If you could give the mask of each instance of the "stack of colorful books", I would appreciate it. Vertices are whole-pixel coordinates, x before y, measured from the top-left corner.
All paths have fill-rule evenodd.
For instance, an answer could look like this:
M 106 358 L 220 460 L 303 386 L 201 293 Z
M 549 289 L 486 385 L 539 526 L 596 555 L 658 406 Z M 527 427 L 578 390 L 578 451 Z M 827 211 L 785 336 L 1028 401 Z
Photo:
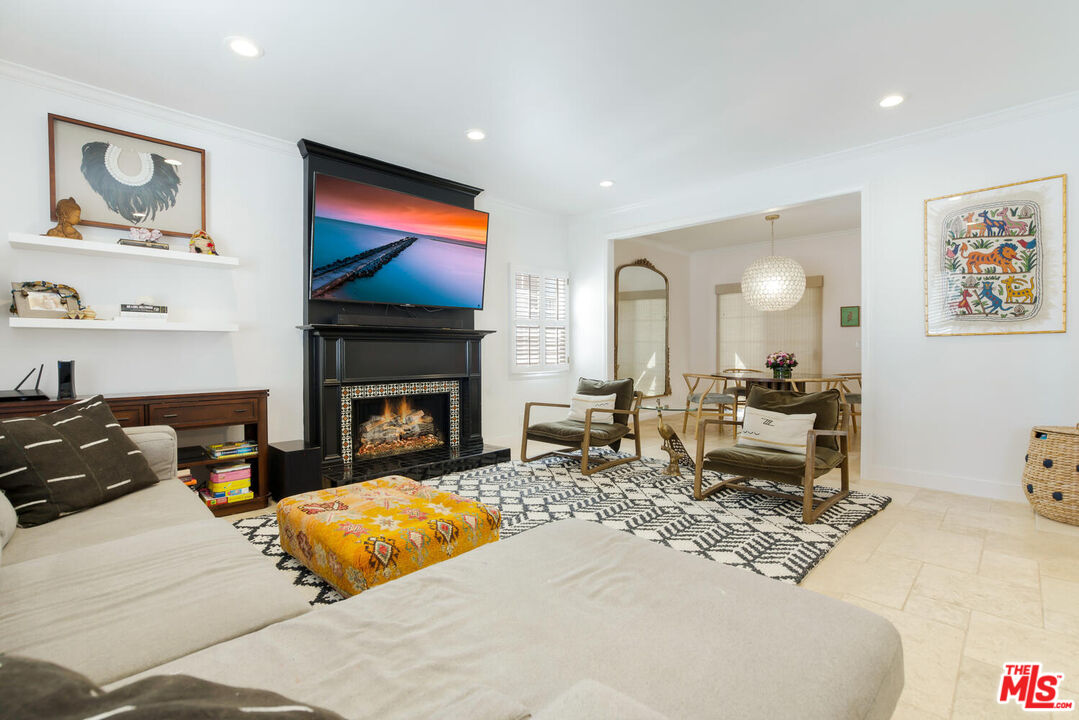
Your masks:
M 191 474 L 191 470 L 188 468 L 178 470 L 178 478 L 185 485 L 189 487 L 193 487 L 197 485 L 197 479 Z
M 206 449 L 209 456 L 214 459 L 235 458 L 252 456 L 258 454 L 258 441 L 250 440 L 236 442 L 222 443 L 209 445 Z
M 245 463 L 234 464 L 216 468 L 210 472 L 209 479 L 205 487 L 199 490 L 200 497 L 210 507 L 249 500 L 255 497 L 251 488 L 251 466 Z

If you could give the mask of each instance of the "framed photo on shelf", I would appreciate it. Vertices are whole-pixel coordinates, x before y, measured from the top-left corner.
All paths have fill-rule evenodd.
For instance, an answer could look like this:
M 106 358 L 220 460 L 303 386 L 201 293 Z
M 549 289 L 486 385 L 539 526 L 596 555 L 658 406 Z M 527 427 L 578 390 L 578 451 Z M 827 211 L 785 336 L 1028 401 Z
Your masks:
M 925 331 L 927 336 L 1063 333 L 1066 329 L 1066 174 L 976 190 L 925 200 L 924 217 L 925 269 Z
M 860 306 L 841 306 L 840 327 L 860 327 Z
M 71 287 L 44 282 L 11 282 L 11 296 L 16 315 L 21 318 L 72 318 L 78 315 L 80 307 L 77 293 Z
M 205 150 L 57 115 L 48 114 L 50 196 L 51 220 L 56 221 L 55 207 L 58 199 L 73 197 L 82 209 L 80 225 L 122 229 L 138 226 L 157 229 L 166 235 L 189 237 L 192 233 L 205 228 Z

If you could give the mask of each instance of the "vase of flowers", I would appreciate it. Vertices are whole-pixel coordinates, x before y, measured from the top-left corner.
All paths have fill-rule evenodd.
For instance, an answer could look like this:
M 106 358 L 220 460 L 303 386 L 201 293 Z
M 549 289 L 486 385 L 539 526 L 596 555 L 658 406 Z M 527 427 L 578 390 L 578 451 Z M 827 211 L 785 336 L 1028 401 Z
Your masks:
M 766 367 L 771 368 L 773 372 L 773 377 L 777 379 L 790 378 L 794 367 L 798 366 L 798 361 L 793 353 L 785 352 L 774 352 L 768 356 L 765 362 Z

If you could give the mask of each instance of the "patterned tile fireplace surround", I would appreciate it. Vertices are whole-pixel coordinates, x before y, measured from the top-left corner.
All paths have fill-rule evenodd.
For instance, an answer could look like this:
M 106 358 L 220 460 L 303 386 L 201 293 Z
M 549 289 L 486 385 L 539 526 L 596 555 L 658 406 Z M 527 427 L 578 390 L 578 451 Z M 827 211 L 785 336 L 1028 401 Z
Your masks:
M 460 382 L 454 380 L 448 381 L 408 382 L 350 385 L 341 388 L 341 456 L 344 464 L 351 465 L 354 457 L 353 446 L 353 423 L 352 412 L 354 399 L 394 398 L 399 396 L 412 397 L 422 395 L 448 395 L 449 405 L 447 435 L 447 442 L 452 452 L 460 450 Z

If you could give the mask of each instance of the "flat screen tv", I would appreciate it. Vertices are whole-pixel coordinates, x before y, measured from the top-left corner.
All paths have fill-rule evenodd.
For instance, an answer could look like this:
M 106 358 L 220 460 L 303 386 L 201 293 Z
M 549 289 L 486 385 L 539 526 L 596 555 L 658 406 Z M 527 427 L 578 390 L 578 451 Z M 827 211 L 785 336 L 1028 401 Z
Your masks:
M 314 177 L 314 208 L 311 237 L 310 298 L 320 300 L 476 309 L 483 308 L 488 214 L 317 172 Z

